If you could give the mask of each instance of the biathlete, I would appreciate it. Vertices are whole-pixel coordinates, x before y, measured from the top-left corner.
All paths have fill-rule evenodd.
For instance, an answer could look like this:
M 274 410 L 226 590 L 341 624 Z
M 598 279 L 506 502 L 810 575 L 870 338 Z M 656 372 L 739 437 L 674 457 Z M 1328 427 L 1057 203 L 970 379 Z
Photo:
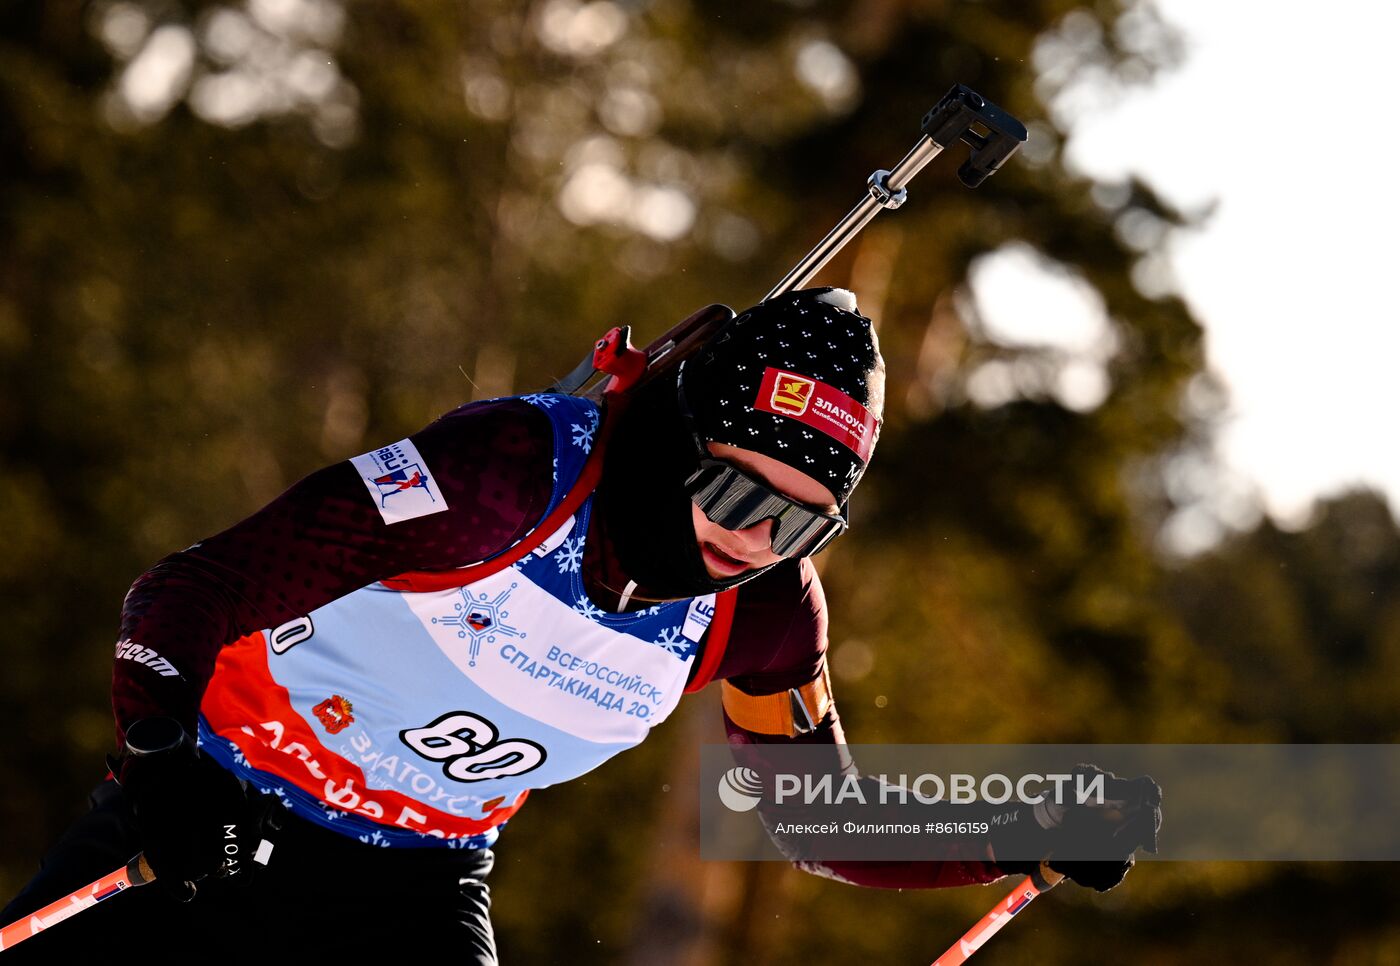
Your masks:
M 600 407 L 575 395 L 535 394 L 464 405 L 403 440 L 315 472 L 245 520 L 159 562 L 134 583 L 123 604 L 112 691 L 118 753 L 88 812 L 51 851 L 37 876 L 2 914 L 8 923 L 145 852 L 158 879 L 45 932 L 13 950 L 45 960 L 132 944 L 146 961 L 185 961 L 189 956 L 398 951 L 427 942 L 466 963 L 495 963 L 487 881 L 498 836 L 532 791 L 580 776 L 646 738 L 688 692 L 721 681 L 726 729 L 735 744 L 845 743 L 826 668 L 828 608 L 810 558 L 847 529 L 846 507 L 871 458 L 880 429 L 885 373 L 872 325 L 845 290 L 813 289 L 782 295 L 744 312 L 679 368 L 636 389 L 602 443 Z M 992 881 L 1026 865 L 997 861 L 990 839 L 938 862 L 800 862 L 804 869 L 864 886 L 934 888 Z M 1124 834 L 1114 861 L 1066 863 L 1070 878 L 1103 890 L 1121 881 L 1138 841 Z M 263 837 L 275 844 L 265 866 L 253 860 Z

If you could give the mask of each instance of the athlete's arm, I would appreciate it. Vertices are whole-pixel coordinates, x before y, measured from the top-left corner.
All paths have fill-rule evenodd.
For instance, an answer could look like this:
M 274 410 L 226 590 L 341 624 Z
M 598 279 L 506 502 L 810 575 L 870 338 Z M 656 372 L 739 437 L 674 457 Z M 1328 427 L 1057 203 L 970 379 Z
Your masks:
M 731 745 L 823 745 L 832 747 L 830 771 L 844 774 L 856 771 L 844 748 L 846 741 L 831 693 L 826 663 L 827 611 L 821 584 L 809 560 L 784 564 L 741 588 L 729 643 L 716 676 L 723 679 L 725 724 Z M 863 886 L 885 888 L 936 888 L 989 882 L 1008 874 L 991 859 L 990 843 L 951 845 L 948 859 L 939 861 L 797 861 L 793 864 L 807 872 Z M 765 822 L 778 848 L 790 854 L 771 822 Z M 801 721 L 789 689 L 795 689 L 806 712 Z M 752 747 L 742 761 L 753 764 Z
M 313 473 L 248 518 L 217 535 L 161 560 L 134 583 L 124 601 L 114 669 L 113 704 L 120 744 L 127 724 L 158 714 L 177 718 L 193 734 L 199 705 L 221 647 L 248 633 L 281 625 L 364 585 L 409 571 L 451 569 L 475 562 L 505 549 L 524 536 L 545 512 L 552 488 L 553 439 L 548 417 L 519 400 L 462 406 L 409 438 L 422 460 L 417 482 L 411 473 L 378 486 L 347 459 Z

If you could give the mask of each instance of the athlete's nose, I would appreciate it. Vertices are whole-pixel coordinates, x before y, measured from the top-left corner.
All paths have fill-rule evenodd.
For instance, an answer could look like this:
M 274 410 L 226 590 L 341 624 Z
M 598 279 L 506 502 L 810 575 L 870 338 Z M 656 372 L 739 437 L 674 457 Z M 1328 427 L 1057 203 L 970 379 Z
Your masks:
M 728 531 L 741 540 L 739 548 L 748 553 L 753 553 L 768 548 L 771 544 L 771 531 L 774 522 L 770 519 L 766 519 L 745 529 Z

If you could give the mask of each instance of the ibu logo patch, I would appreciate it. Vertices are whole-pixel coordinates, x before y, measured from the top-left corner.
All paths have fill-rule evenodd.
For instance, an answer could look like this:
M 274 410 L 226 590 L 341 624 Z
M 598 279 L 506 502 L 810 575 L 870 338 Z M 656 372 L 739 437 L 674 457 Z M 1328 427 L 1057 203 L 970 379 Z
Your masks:
M 351 460 L 374 498 L 384 521 L 389 524 L 417 518 L 446 510 L 448 506 L 420 453 L 408 438 Z

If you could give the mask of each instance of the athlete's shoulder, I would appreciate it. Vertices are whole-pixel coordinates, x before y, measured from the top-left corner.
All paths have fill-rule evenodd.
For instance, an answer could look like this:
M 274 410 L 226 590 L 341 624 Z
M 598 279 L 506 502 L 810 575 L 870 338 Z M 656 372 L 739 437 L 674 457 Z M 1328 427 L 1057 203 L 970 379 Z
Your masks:
M 753 693 L 767 693 L 810 682 L 820 671 L 827 646 L 827 607 L 819 576 L 809 558 L 784 562 L 738 588 L 735 613 L 729 643 L 716 677 L 731 679 Z
M 520 397 L 509 397 L 465 404 L 448 412 L 408 439 L 432 462 L 445 487 L 461 482 L 506 475 L 500 482 L 519 486 L 534 478 L 549 479 L 552 475 L 555 429 L 545 411 Z
M 805 557 L 783 561 L 752 580 L 739 586 L 736 613 L 755 612 L 769 610 L 781 611 L 804 610 L 812 612 L 825 609 L 825 600 L 818 574 L 810 558 Z
M 359 479 L 356 486 L 346 478 L 342 486 L 358 493 L 352 501 L 322 501 L 307 509 L 318 522 L 334 524 L 373 543 L 415 548 L 414 555 L 429 554 L 435 567 L 455 567 L 487 557 L 521 537 L 547 512 L 555 484 L 556 451 L 551 420 L 537 407 L 524 400 L 509 398 L 472 403 L 452 410 L 413 434 L 377 447 L 339 464 Z M 315 500 L 325 487 L 309 489 L 303 501 Z
M 416 435 L 437 431 L 477 432 L 491 428 L 499 428 L 503 435 L 503 441 L 509 440 L 521 446 L 533 442 L 548 442 L 553 437 L 553 426 L 547 414 L 548 405 L 540 405 L 535 400 L 552 400 L 559 397 L 535 395 L 531 396 L 511 396 L 465 403 L 445 413 Z

